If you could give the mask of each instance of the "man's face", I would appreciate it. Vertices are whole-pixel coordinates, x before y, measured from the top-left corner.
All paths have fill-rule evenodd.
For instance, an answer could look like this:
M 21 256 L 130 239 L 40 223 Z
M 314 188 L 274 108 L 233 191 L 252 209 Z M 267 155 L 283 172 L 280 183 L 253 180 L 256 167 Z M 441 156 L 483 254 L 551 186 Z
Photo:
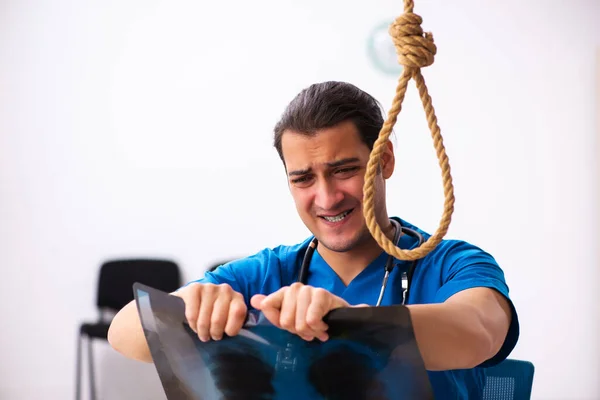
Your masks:
M 282 151 L 286 168 L 290 190 L 295 202 L 297 210 L 304 223 L 322 245 L 333 251 L 343 252 L 351 250 L 371 238 L 362 212 L 364 177 L 371 150 L 362 142 L 356 126 L 348 120 L 333 127 L 320 130 L 313 137 L 286 130 L 282 137 Z M 393 153 L 390 143 L 382 157 L 382 173 L 377 175 L 375 184 L 376 192 L 375 204 L 378 221 L 386 217 L 384 180 L 390 177 L 393 170 Z

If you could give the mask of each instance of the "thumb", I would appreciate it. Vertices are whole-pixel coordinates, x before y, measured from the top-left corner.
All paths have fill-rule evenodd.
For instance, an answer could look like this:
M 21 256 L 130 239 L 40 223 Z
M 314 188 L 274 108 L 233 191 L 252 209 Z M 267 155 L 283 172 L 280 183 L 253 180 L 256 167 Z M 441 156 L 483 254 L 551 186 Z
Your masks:
M 261 310 L 261 306 L 263 301 L 267 296 L 262 294 L 257 294 L 252 297 L 250 302 L 252 306 L 253 307 L 258 310 Z

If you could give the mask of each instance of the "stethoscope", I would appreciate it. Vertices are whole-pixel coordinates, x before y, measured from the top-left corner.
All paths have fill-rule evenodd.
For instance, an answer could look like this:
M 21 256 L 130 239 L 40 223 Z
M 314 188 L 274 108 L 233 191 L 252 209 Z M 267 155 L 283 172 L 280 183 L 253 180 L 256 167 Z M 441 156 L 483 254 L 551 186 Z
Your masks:
M 307 283 L 308 272 L 311 260 L 318 243 L 316 236 L 311 241 L 305 253 L 299 274 L 298 282 L 305 284 Z M 424 240 L 423 236 L 418 232 L 412 229 L 402 226 L 397 220 L 390 219 L 391 223 L 395 226 L 394 242 L 397 246 L 402 233 L 406 234 L 418 240 L 417 247 L 420 247 Z M 406 303 L 414 271 L 418 260 L 413 260 L 410 264 L 407 272 L 402 272 L 401 283 L 402 281 L 402 306 Z M 385 272 L 378 300 L 375 306 L 380 306 L 385 292 L 389 276 L 394 267 L 395 258 L 389 254 L 385 266 Z

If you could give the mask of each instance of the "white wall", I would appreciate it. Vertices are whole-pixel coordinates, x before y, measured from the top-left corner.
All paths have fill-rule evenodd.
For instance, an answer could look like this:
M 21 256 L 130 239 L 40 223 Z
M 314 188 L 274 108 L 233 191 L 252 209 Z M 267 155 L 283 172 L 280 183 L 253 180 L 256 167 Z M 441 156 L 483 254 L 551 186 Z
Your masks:
M 284 106 L 297 91 L 311 83 L 330 79 L 351 81 L 379 98 L 386 107 L 391 103 L 396 77 L 380 74 L 366 57 L 366 39 L 372 28 L 401 14 L 402 2 L 387 0 L 364 2 L 302 0 L 203 2 L 185 1 L 0 1 L 0 270 L 0 399 L 67 399 L 73 394 L 76 327 L 80 321 L 97 317 L 94 307 L 97 266 L 109 256 L 166 255 L 179 261 L 188 279 L 197 278 L 212 261 L 302 239 L 307 234 L 295 212 L 276 153 L 271 147 L 271 130 Z M 467 239 L 491 251 L 504 268 L 521 317 L 521 340 L 511 357 L 532 360 L 536 366 L 534 399 L 600 399 L 598 277 L 598 139 L 595 53 L 600 44 L 600 4 L 596 1 L 471 1 L 416 0 L 416 12 L 425 18 L 424 29 L 432 31 L 439 49 L 435 64 L 424 71 L 451 161 L 457 204 L 449 236 Z M 437 227 L 442 207 L 440 175 L 417 94 L 412 84 L 397 126 L 398 171 L 389 184 L 389 210 L 431 231 Z M 153 367 L 127 361 L 101 344 L 96 345 L 104 399 L 164 399 Z

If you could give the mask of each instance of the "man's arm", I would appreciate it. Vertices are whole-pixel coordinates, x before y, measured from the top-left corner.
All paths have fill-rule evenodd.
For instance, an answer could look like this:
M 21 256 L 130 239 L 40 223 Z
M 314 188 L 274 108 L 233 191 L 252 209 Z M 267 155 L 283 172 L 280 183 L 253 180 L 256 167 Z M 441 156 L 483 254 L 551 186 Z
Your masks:
M 511 308 L 505 297 L 493 289 L 482 287 L 477 287 L 464 290 L 455 294 L 442 303 L 436 304 L 409 305 L 416 340 L 427 370 L 440 370 L 465 369 L 472 368 L 488 360 L 498 353 L 506 338 L 511 321 Z
M 511 308 L 507 300 L 497 291 L 484 287 L 476 287 L 463 290 L 451 296 L 444 303 L 412 305 L 408 306 L 416 338 L 426 369 L 433 370 L 469 369 L 481 364 L 496 355 L 505 341 L 511 322 Z M 346 301 L 321 288 L 294 283 L 290 287 L 285 287 L 270 295 L 255 295 L 251 302 L 254 308 L 261 310 L 270 322 L 309 341 L 318 338 L 323 341 L 328 339 L 327 327 L 322 320 L 323 316 L 333 309 L 350 306 Z M 357 305 L 353 307 L 362 307 L 366 305 Z
M 151 363 L 152 359 L 139 317 L 135 301 L 132 301 L 118 312 L 112 321 L 108 333 L 108 340 L 111 346 L 120 353 L 131 359 Z

